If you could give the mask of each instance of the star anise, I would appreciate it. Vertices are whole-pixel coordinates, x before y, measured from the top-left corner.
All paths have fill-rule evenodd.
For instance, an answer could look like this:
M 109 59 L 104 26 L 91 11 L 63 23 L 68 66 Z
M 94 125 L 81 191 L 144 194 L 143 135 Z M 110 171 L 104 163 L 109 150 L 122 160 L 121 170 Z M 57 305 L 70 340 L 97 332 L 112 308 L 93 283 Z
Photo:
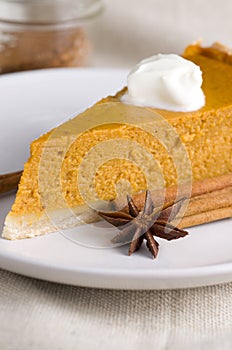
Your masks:
M 127 195 L 128 215 L 125 211 L 111 212 L 98 212 L 99 215 L 108 222 L 119 229 L 119 233 L 112 239 L 112 243 L 118 243 L 122 244 L 130 242 L 130 245 L 128 254 L 131 255 L 141 247 L 144 239 L 146 240 L 146 244 L 154 258 L 156 258 L 159 250 L 159 245 L 154 236 L 159 237 L 163 239 L 170 240 L 181 238 L 186 236 L 189 233 L 172 225 L 171 223 L 175 218 L 177 214 L 180 210 L 185 199 L 184 198 L 176 202 L 169 203 L 161 208 L 155 208 L 153 202 L 150 191 L 146 191 L 145 201 L 143 210 L 140 213 L 131 196 Z

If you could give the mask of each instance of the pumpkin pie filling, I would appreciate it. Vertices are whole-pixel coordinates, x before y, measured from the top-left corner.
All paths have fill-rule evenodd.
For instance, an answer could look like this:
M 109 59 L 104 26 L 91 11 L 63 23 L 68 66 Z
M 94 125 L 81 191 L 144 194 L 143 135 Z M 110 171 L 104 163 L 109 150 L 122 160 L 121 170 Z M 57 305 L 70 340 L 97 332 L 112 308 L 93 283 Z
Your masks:
M 147 131 L 146 125 L 147 119 L 143 121 L 141 116 L 141 124 L 133 125 L 125 123 L 110 123 L 111 114 L 108 115 L 109 122 L 86 130 L 75 137 L 66 150 L 67 141 L 73 136 L 71 131 L 73 121 L 68 121 L 62 130 L 70 130 L 61 134 L 53 130 L 31 143 L 31 156 L 25 165 L 15 202 L 6 219 L 3 237 L 10 239 L 30 237 L 54 231 L 54 227 L 46 215 L 47 209 L 62 216 L 62 208 L 67 206 L 76 210 L 81 213 L 86 210 L 82 191 L 80 191 L 80 165 L 82 167 L 81 184 L 89 189 L 88 178 L 89 174 L 94 174 L 93 181 L 94 192 L 100 200 L 114 200 L 118 192 L 124 194 L 129 190 L 133 193 L 138 193 L 147 189 L 151 183 L 154 190 L 163 187 L 169 188 L 178 184 L 178 176 L 175 162 L 173 158 L 160 141 Z M 196 111 L 190 112 L 175 112 L 159 109 L 149 108 L 149 112 L 157 114 L 163 118 L 174 130 L 177 136 L 176 143 L 180 142 L 184 145 L 191 164 L 193 183 L 231 174 L 232 169 L 232 56 L 229 52 L 217 45 L 207 48 L 203 48 L 197 44 L 186 48 L 182 56 L 200 66 L 203 76 L 203 89 L 206 101 L 205 106 Z M 92 149 L 109 140 L 120 143 L 120 151 L 125 155 L 125 159 L 120 159 L 116 150 L 112 150 L 112 157 L 99 165 L 95 173 L 93 167 L 97 165 L 85 162 L 83 167 L 82 162 Z M 126 93 L 126 88 L 114 95 L 102 100 L 82 114 L 83 119 L 93 112 L 101 110 L 108 111 L 118 110 L 125 108 L 120 98 Z M 46 207 L 42 198 L 39 179 L 48 175 L 52 178 L 54 172 L 53 182 L 46 185 Z M 73 226 L 74 222 L 67 217 L 62 220 L 61 228 Z M 153 168 L 152 158 L 158 163 L 158 169 L 163 176 L 157 176 Z M 91 189 L 86 191 L 87 200 L 96 200 Z M 143 107 L 127 106 L 127 109 L 141 113 Z M 174 149 L 173 140 L 168 140 L 167 134 L 167 143 Z M 183 177 L 189 177 L 188 170 L 183 170 Z M 163 128 L 163 123 L 156 122 L 158 128 Z M 58 186 L 63 196 L 56 195 Z M 134 148 L 135 143 L 141 145 L 141 149 Z M 146 174 L 141 164 L 145 164 Z M 94 220 L 90 215 L 87 221 Z M 47 164 L 42 169 L 40 164 Z M 180 164 L 182 160 L 181 153 L 179 159 Z M 61 165 L 59 169 L 57 163 Z M 59 170 L 59 179 L 57 175 Z

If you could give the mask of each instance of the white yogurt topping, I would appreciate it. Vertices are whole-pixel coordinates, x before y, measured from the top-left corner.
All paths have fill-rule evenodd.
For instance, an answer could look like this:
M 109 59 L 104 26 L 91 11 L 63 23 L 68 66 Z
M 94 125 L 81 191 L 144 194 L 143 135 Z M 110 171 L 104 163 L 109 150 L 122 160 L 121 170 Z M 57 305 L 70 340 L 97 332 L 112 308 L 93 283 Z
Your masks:
M 159 54 L 143 60 L 132 69 L 129 74 L 127 79 L 128 85 L 128 91 L 122 98 L 122 102 L 142 106 L 148 106 L 173 111 L 180 111 L 184 112 L 189 111 L 193 111 L 201 108 L 205 103 L 205 97 L 201 88 L 202 82 L 202 73 L 199 66 L 188 60 L 174 54 Z

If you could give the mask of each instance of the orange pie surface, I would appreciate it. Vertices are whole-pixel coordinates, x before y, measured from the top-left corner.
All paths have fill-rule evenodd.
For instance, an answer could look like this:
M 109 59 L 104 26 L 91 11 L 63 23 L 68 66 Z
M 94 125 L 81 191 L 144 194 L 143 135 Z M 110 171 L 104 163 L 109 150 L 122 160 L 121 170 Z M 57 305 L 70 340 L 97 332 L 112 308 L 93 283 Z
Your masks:
M 202 48 L 199 44 L 188 46 L 182 55 L 200 66 L 203 74 L 203 83 L 202 87 L 206 100 L 205 107 L 193 112 L 177 112 L 124 105 L 119 98 L 125 93 L 126 88 L 116 94 L 103 99 L 85 112 L 60 127 L 49 132 L 33 142 L 31 146 L 31 155 L 25 166 L 24 171 L 13 207 L 6 220 L 4 236 L 11 239 L 29 237 L 53 231 L 45 217 L 45 209 L 61 213 L 63 207 L 81 208 L 84 204 L 83 192 L 89 200 L 95 200 L 95 196 L 104 200 L 114 199 L 117 195 L 118 191 L 122 194 L 129 190 L 134 193 L 144 190 L 148 187 L 159 188 L 163 186 L 169 187 L 178 183 L 178 171 L 176 164 L 182 162 L 182 154 L 175 154 L 178 144 L 182 144 L 190 161 L 193 181 L 197 181 L 231 173 L 232 167 L 232 55 L 217 44 L 209 48 Z M 100 144 L 105 144 L 105 151 L 109 151 L 107 141 L 112 149 L 112 155 L 101 162 L 102 150 L 96 148 Z M 135 124 L 123 122 L 123 115 L 127 112 L 138 117 Z M 165 140 L 166 146 L 149 131 L 153 122 L 158 132 Z M 83 131 L 77 134 L 73 131 L 79 117 L 83 122 Z M 48 183 L 44 180 L 45 192 L 41 195 L 40 179 L 47 177 L 54 179 Z M 170 136 L 165 128 L 166 123 L 170 125 L 174 132 L 176 139 Z M 158 120 L 148 119 L 151 114 L 159 116 L 164 122 Z M 91 162 L 83 162 L 88 155 L 95 163 L 95 169 Z M 183 178 L 187 178 L 189 169 L 182 169 Z M 95 126 L 87 123 L 92 117 L 96 122 Z M 72 225 L 68 220 L 64 227 Z M 155 171 L 154 161 L 158 165 Z M 116 121 L 116 115 L 121 117 Z M 140 145 L 136 149 L 135 144 Z M 91 153 L 94 148 L 95 153 Z

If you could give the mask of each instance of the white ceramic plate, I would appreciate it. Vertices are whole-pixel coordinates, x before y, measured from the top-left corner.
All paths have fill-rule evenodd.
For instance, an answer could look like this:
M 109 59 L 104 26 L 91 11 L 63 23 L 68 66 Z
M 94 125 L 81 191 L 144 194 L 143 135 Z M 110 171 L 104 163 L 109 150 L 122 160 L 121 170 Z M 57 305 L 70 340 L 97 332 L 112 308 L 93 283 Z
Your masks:
M 186 238 L 171 242 L 160 241 L 160 252 L 157 260 L 152 259 L 145 247 L 130 257 L 126 255 L 128 247 L 124 246 L 119 248 L 105 249 L 94 249 L 75 244 L 60 234 L 56 233 L 32 239 L 11 242 L 0 238 L 0 267 L 25 275 L 57 282 L 93 287 L 129 289 L 163 289 L 201 286 L 225 282 L 232 280 L 232 220 L 224 220 L 216 223 L 204 225 L 190 229 L 190 235 Z M 43 132 L 49 129 L 90 105 L 103 96 L 113 93 L 125 84 L 126 76 L 126 70 L 78 69 L 55 69 L 0 76 L 0 115 L 1 119 L 0 138 L 0 173 L 21 169 L 29 153 L 29 143 Z M 13 194 L 0 197 L 1 209 L 0 214 L 0 226 L 2 229 L 5 216 L 14 200 Z M 88 232 L 88 225 L 76 229 Z

